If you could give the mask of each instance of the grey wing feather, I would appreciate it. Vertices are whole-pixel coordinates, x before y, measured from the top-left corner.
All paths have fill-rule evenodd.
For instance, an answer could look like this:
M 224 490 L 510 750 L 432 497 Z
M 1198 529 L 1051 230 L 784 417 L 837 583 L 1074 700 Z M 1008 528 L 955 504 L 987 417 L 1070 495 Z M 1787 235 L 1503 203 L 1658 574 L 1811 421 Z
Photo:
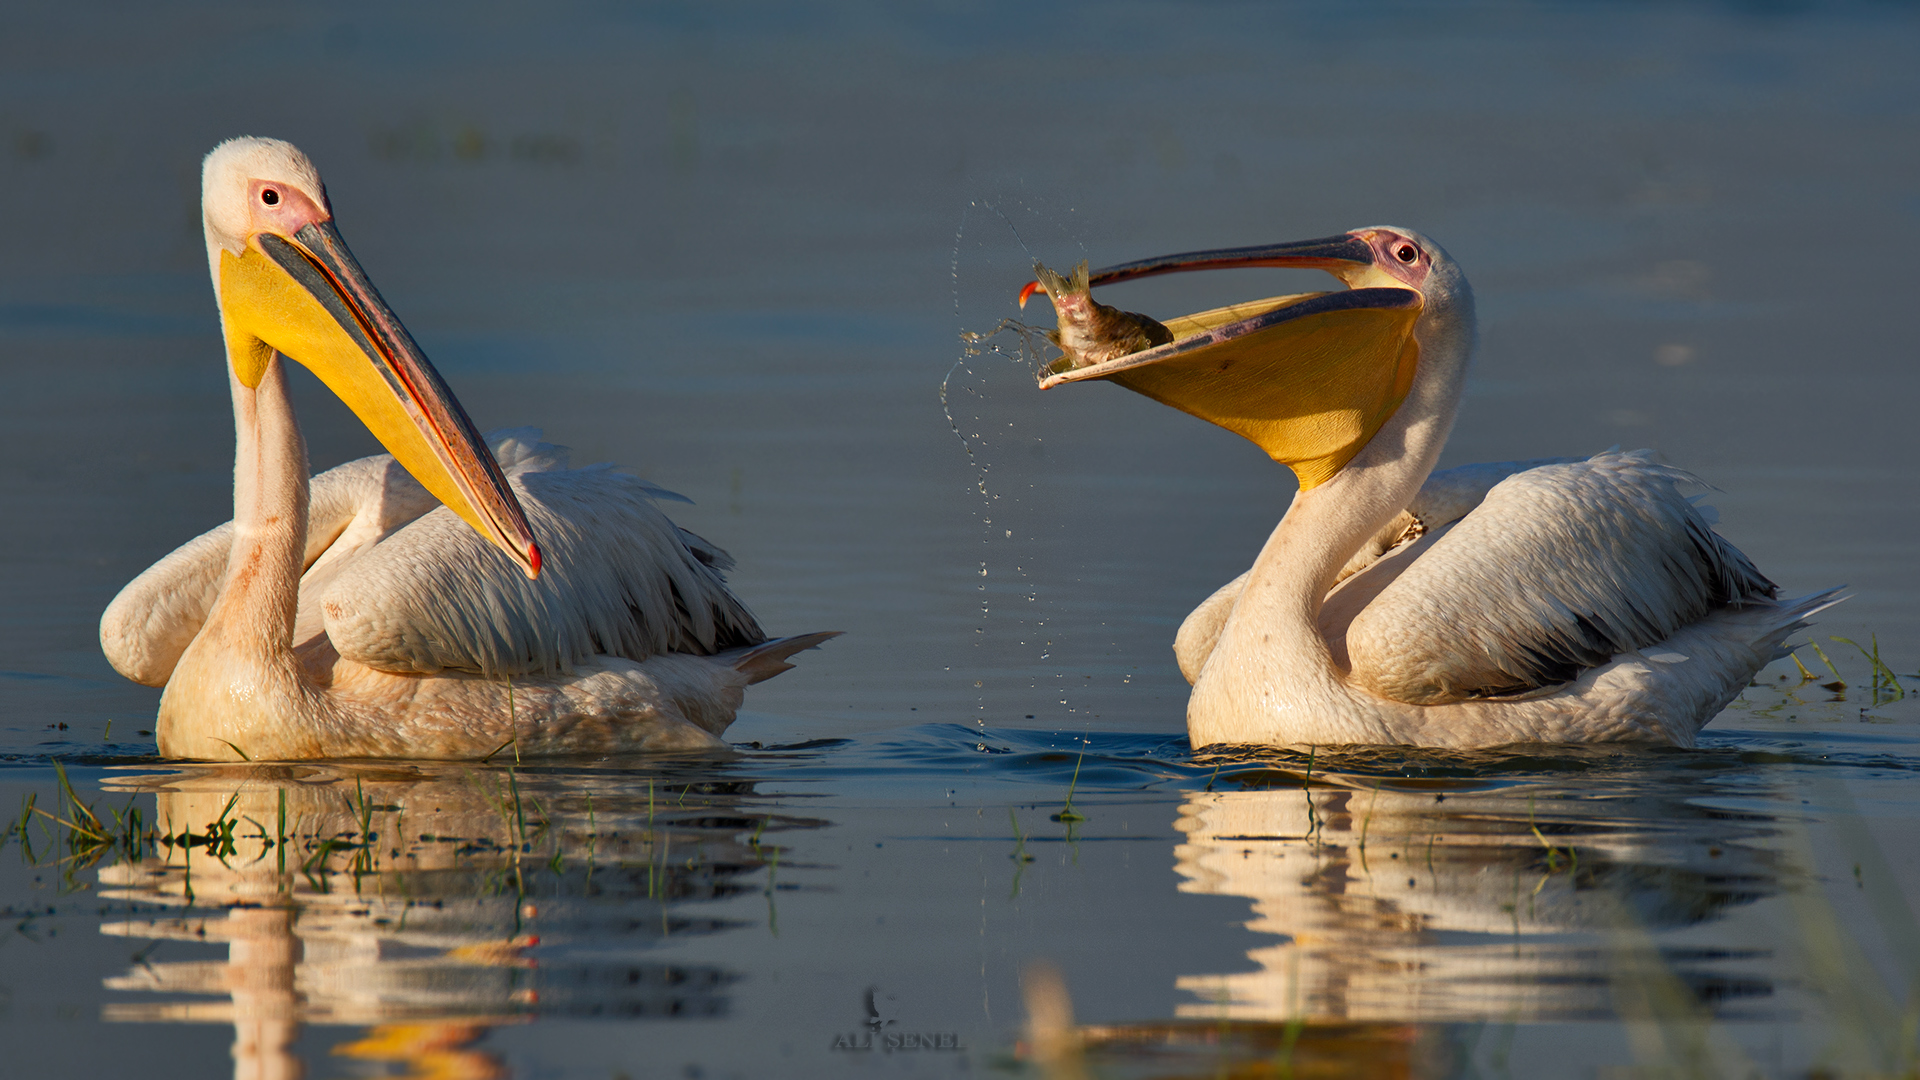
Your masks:
M 438 509 L 391 536 L 345 566 L 318 599 L 326 631 L 341 656 L 381 670 L 405 673 L 457 670 L 488 674 L 557 673 L 599 652 L 635 659 L 672 651 L 706 654 L 766 640 L 753 616 L 727 588 L 719 568 L 732 565 L 724 552 L 674 525 L 652 502 L 659 490 L 636 477 L 597 467 L 570 471 L 521 472 L 509 477 L 544 555 L 541 576 L 529 582 L 508 560 L 448 509 Z
M 1708 513 L 1678 492 L 1677 484 L 1698 482 L 1681 470 L 1652 463 L 1646 450 L 1521 471 L 1493 487 L 1482 503 L 1416 559 L 1351 621 L 1345 642 L 1355 682 L 1394 701 L 1429 704 L 1522 693 L 1573 679 L 1580 671 L 1662 640 L 1717 607 L 1771 601 L 1777 589 L 1712 528 Z
M 677 529 L 680 539 L 700 562 L 717 571 L 724 572 L 733 570 L 737 564 L 729 553 L 694 533 L 684 529 Z

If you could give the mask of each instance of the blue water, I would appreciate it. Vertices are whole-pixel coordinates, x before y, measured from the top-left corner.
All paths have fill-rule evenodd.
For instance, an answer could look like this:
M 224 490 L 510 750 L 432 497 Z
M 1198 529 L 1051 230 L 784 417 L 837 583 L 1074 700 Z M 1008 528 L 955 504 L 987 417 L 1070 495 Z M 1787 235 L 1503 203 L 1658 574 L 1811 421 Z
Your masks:
M 0 555 L 0 827 L 0 1038 L 21 1075 L 824 1076 L 1074 1072 L 1026 1026 L 1067 1006 L 1090 1075 L 1895 1076 L 1913 1071 L 1920 851 L 1915 850 L 1920 620 L 1911 539 L 1920 529 L 1907 252 L 1920 248 L 1920 22 L 1910 4 L 1523 4 L 549 5 L 534 13 L 466 5 L 16 4 L 0 28 L 0 412 L 12 437 Z M 1169 641 L 1187 610 L 1247 566 L 1292 493 L 1291 481 L 1244 441 L 1110 386 L 1037 392 L 1009 334 L 970 355 L 961 337 L 1005 320 L 1030 267 L 1313 236 L 1388 221 L 1443 243 L 1475 283 L 1482 346 L 1444 465 L 1648 446 L 1713 483 L 1723 531 L 1791 595 L 1844 584 L 1854 596 L 1803 637 L 1826 649 L 1774 667 L 1688 751 L 1621 748 L 1191 754 Z M 729 757 L 519 764 L 184 767 L 152 756 L 157 692 L 123 682 L 98 654 L 98 612 L 135 572 L 230 514 L 232 430 L 196 212 L 199 155 L 240 132 L 288 137 L 316 158 L 352 248 L 482 428 L 537 423 L 581 461 L 612 460 L 696 501 L 673 516 L 738 557 L 733 584 L 771 632 L 847 631 L 749 695 Z M 1320 286 L 1312 275 L 1266 271 L 1132 283 L 1114 301 L 1152 314 Z M 376 450 L 359 423 L 303 373 L 294 392 L 317 468 Z M 1879 648 L 1896 687 L 1836 635 Z

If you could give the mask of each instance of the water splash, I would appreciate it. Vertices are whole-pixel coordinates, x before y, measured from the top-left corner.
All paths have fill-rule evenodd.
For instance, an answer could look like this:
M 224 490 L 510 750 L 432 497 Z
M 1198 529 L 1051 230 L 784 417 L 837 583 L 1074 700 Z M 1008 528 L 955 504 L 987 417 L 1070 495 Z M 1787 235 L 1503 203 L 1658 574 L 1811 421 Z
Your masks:
M 1002 524 L 996 527 L 995 511 L 1004 494 L 993 481 L 980 403 L 982 394 L 972 361 L 987 356 L 1000 357 L 1034 372 L 1041 368 L 1041 331 L 1011 318 L 1003 318 L 986 333 L 960 328 L 961 351 L 939 383 L 939 400 L 951 432 L 963 449 L 972 472 L 971 490 L 981 501 L 982 546 L 1015 541 L 1015 531 Z M 1020 228 L 997 200 L 976 199 L 969 202 L 956 229 L 950 267 L 955 321 L 962 324 L 966 318 L 962 302 L 962 251 L 968 241 L 971 221 L 976 213 L 990 214 L 1017 246 L 1029 265 L 1035 256 Z M 988 551 L 984 552 L 977 569 L 980 606 L 974 644 L 977 650 L 984 646 L 993 611 L 989 579 L 997 576 Z M 975 726 L 984 737 L 987 719 L 985 679 L 977 679 Z M 975 398 L 969 424 L 962 425 L 959 395 L 963 392 Z M 1038 603 L 1038 591 L 1029 584 L 1020 594 L 1028 603 Z M 1026 578 L 1025 566 L 1017 563 L 1012 571 L 1018 581 Z M 1052 642 L 1037 650 L 1040 660 L 1049 659 Z M 1024 624 L 1030 616 L 1016 613 L 1016 622 Z M 1008 332 L 1013 336 L 1005 341 L 993 340 Z M 1028 214 L 1041 213 L 1026 205 Z M 1058 226 L 1050 215 L 1042 218 Z M 1042 618 L 1034 628 L 1045 625 Z

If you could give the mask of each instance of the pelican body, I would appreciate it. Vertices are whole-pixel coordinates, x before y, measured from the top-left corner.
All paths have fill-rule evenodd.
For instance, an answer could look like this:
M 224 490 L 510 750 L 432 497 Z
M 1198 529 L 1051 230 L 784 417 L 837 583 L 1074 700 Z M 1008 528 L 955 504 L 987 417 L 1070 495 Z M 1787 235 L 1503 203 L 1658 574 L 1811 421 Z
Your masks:
M 1169 272 L 1249 266 L 1314 267 L 1336 275 L 1349 289 L 1241 304 L 1167 321 L 1172 343 L 1042 379 L 1042 388 L 1099 378 L 1115 382 L 1244 435 L 1297 474 L 1300 490 L 1249 571 L 1220 589 L 1185 620 L 1175 640 L 1176 659 L 1192 685 L 1187 717 L 1191 744 L 1406 744 L 1471 747 L 1530 742 L 1639 741 L 1687 746 L 1815 612 L 1841 599 L 1833 591 L 1782 602 L 1774 585 L 1713 529 L 1710 513 L 1678 490 L 1693 478 L 1643 452 L 1474 466 L 1432 473 L 1457 412 L 1475 336 L 1474 297 L 1463 273 L 1438 245 L 1410 230 L 1378 226 L 1320 240 L 1175 255 L 1111 267 L 1090 276 L 1094 287 Z
M 604 467 L 575 470 L 531 428 L 496 434 L 492 450 L 345 247 L 314 165 L 287 142 L 243 137 L 219 145 L 203 163 L 203 210 L 208 256 L 223 327 L 236 429 L 234 518 L 164 558 L 122 590 L 101 619 L 102 649 L 122 675 L 164 689 L 156 730 L 159 752 L 171 757 L 251 761 L 347 757 L 448 758 L 716 748 L 748 685 L 788 669 L 785 659 L 833 633 L 769 640 L 721 576 L 733 564 L 723 551 L 670 523 L 654 502 L 671 494 Z M 304 442 L 287 394 L 285 359 L 307 365 L 391 451 L 310 477 Z

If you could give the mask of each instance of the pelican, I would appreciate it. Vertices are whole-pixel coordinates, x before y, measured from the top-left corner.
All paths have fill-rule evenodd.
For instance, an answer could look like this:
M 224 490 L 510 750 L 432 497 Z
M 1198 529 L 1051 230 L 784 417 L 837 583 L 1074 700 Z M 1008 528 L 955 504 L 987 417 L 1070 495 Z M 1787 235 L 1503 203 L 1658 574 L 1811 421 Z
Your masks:
M 653 502 L 671 494 L 605 467 L 569 470 L 564 453 L 527 428 L 498 434 L 491 453 L 458 402 L 361 270 L 336 229 L 321 178 L 307 157 L 285 141 L 239 137 L 217 146 L 203 162 L 203 216 L 208 257 L 223 329 L 236 429 L 234 519 L 179 548 L 127 585 L 102 616 L 101 644 L 112 665 L 131 680 L 164 688 L 156 729 L 159 752 L 170 757 L 252 761 L 353 757 L 444 759 L 717 748 L 749 685 L 789 669 L 787 657 L 835 635 L 823 632 L 770 641 L 721 577 L 733 563 L 723 551 L 672 524 Z M 302 362 L 345 402 L 389 451 L 310 478 L 304 441 L 291 408 L 283 358 Z
M 1187 716 L 1191 744 L 1406 744 L 1464 748 L 1520 743 L 1633 741 L 1692 746 L 1700 728 L 1732 700 L 1812 614 L 1842 599 L 1835 590 L 1786 602 L 1749 560 L 1713 530 L 1711 512 L 1678 492 L 1692 477 L 1641 452 L 1475 466 L 1431 474 L 1457 412 L 1475 336 L 1474 298 L 1464 274 L 1439 246 L 1408 228 L 1376 227 L 1304 242 L 1179 254 L 1111 267 L 1090 277 L 1095 286 L 1177 271 L 1253 266 L 1325 269 L 1349 288 L 1236 305 L 1168 321 L 1172 343 L 1043 378 L 1041 388 L 1095 379 L 1112 381 L 1247 437 L 1297 474 L 1299 491 L 1251 568 L 1193 610 L 1176 635 L 1175 654 L 1192 687 Z

